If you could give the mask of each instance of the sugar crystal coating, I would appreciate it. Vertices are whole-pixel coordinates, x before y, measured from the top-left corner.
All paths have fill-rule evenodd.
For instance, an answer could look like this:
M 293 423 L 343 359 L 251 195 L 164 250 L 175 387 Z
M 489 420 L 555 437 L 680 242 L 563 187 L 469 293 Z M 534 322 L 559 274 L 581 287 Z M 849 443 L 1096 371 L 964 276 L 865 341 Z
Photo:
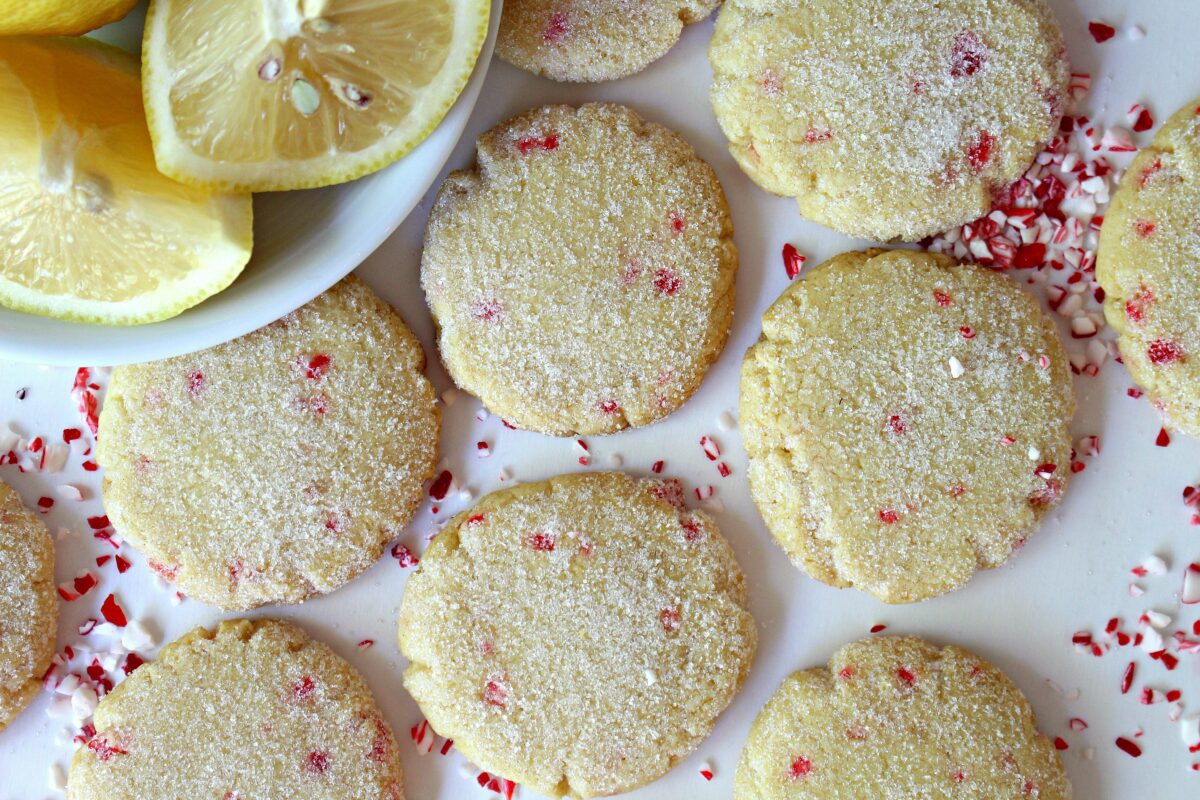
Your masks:
M 0 732 L 33 700 L 41 686 L 41 679 L 53 657 L 58 614 L 54 583 L 54 552 L 50 537 L 43 523 L 35 514 L 24 507 L 18 493 L 5 483 L 0 482 Z
M 1068 365 L 1056 329 L 1031 296 L 1006 276 L 931 254 L 878 250 L 843 254 L 822 265 L 787 290 L 763 315 L 763 335 L 744 360 L 741 382 L 741 416 L 752 494 L 771 532 L 799 568 L 826 584 L 861 588 L 888 602 L 912 602 L 948 592 L 964 584 L 977 570 L 1002 565 L 1061 496 L 1070 476 L 1071 439 L 1067 427 L 1076 407 Z
M 1200 436 L 1200 256 L 1200 227 L 1195 212 L 1200 203 L 1200 100 L 1189 104 L 1172 116 L 1154 138 L 1154 142 L 1134 159 L 1114 196 L 1101 231 L 1096 273 L 1105 293 L 1105 316 L 1118 333 L 1121 358 L 1133 377 L 1172 426 L 1188 434 Z
M 547 106 L 516 117 L 485 134 L 478 142 L 478 167 L 450 174 L 438 195 L 426 233 L 421 279 L 438 329 L 441 355 L 456 384 L 480 397 L 489 410 L 515 426 L 558 435 L 607 433 L 652 422 L 679 408 L 693 393 L 726 342 L 732 318 L 737 257 L 727 205 L 715 173 L 681 137 L 617 104 L 592 104 L 581 107 Z
M 803 215 L 846 234 L 870 239 L 915 241 L 979 217 L 990 208 L 993 193 L 1018 179 L 1057 130 L 1064 108 L 1069 75 L 1062 35 L 1044 0 L 727 0 L 720 13 L 709 54 L 714 73 L 712 101 L 732 154 L 748 175 L 769 192 L 797 198 Z
M 163 649 L 155 661 L 142 666 L 101 700 L 94 717 L 95 736 L 75 753 L 69 776 L 68 800 L 159 800 L 163 798 L 212 798 L 216 800 L 347 800 L 403 800 L 403 775 L 396 741 L 363 679 L 352 666 L 293 624 L 272 620 L 234 620 L 221 623 L 214 631 L 199 627 Z
M 706 18 L 718 4 L 718 0 L 510 0 L 505 5 L 496 46 L 496 55 L 515 66 L 556 81 L 593 82 L 618 79 L 640 71 L 664 55 L 677 42 L 684 27 Z
M 847 645 L 835 652 L 827 667 L 796 672 L 784 682 L 754 722 L 735 777 L 734 800 L 912 800 L 1070 800 L 1073 792 L 1052 742 L 1038 731 L 1033 711 L 1023 694 L 1000 670 L 972 653 L 956 647 L 939 648 L 917 637 L 873 637 Z
M 440 419 L 432 387 L 422 372 L 426 359 L 419 343 L 400 318 L 364 284 L 350 277 L 296 312 L 256 332 L 211 349 L 158 362 L 115 368 L 101 415 L 98 460 L 105 469 L 105 508 L 116 528 L 186 595 L 227 609 L 245 609 L 271 602 L 298 602 L 314 594 L 331 592 L 369 567 L 414 513 L 435 465 Z
M 708 515 L 684 509 L 678 483 L 631 478 L 619 472 L 562 476 L 493 493 L 451 521 L 433 541 L 407 587 L 400 613 L 400 645 L 409 661 L 404 683 L 438 734 L 450 738 L 472 763 L 548 796 L 590 797 L 628 791 L 658 778 L 698 746 L 746 678 L 757 642 L 754 622 L 747 612 L 744 580 L 729 547 Z

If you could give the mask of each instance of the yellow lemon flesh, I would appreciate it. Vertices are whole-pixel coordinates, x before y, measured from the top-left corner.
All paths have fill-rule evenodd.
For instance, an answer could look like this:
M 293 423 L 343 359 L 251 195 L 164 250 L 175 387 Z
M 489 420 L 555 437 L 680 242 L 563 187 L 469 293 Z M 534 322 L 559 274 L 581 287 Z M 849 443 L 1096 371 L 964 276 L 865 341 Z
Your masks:
M 157 172 L 141 103 L 137 60 L 115 49 L 87 39 L 0 39 L 0 257 L 0 304 L 17 310 L 65 319 L 108 324 L 134 324 L 170 318 L 230 284 L 249 260 L 252 236 L 250 196 L 218 193 L 181 184 Z
M 412 149 L 436 127 L 461 92 L 475 64 L 487 32 L 490 0 L 151 0 L 142 51 L 145 102 L 159 169 L 180 180 L 199 185 L 256 191 L 290 190 L 345 182 L 388 165 Z
M 0 36 L 28 34 L 33 35 L 78 35 L 121 19 L 136 5 L 138 0 L 0 0 Z

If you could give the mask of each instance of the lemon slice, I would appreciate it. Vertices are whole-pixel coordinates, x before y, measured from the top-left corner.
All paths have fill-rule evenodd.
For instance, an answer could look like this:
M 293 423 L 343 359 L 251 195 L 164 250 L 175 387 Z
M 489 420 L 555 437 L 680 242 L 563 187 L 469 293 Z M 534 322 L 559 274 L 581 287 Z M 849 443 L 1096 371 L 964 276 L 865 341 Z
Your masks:
M 0 235 L 0 306 L 53 317 L 108 324 L 135 324 L 171 317 L 227 286 L 241 271 L 250 256 L 252 233 L 250 196 L 219 194 L 177 182 L 157 172 L 142 108 L 138 64 L 131 56 L 89 39 L 0 39 Z
M 412 149 L 437 126 L 466 84 L 487 33 L 490 0 L 151 0 L 142 51 L 145 101 L 159 169 L 180 180 L 199 185 L 256 191 L 290 190 L 345 182 L 388 165 Z
M 137 0 L 0 0 L 0 35 L 28 34 L 43 35 L 77 35 L 121 19 L 137 4 Z

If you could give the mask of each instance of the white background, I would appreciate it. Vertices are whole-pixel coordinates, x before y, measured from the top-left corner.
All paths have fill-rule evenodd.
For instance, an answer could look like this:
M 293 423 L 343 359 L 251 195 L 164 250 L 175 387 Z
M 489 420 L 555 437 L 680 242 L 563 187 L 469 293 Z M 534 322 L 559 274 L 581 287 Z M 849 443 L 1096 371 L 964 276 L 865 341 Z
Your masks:
M 876 624 L 973 649 L 1005 670 L 1029 696 L 1045 733 L 1065 736 L 1072 748 L 1062 754 L 1080 800 L 1197 797 L 1200 775 L 1186 769 L 1191 762 L 1164 705 L 1145 707 L 1116 691 L 1121 673 L 1131 657 L 1139 662 L 1138 685 L 1182 688 L 1189 714 L 1200 711 L 1200 657 L 1186 657 L 1172 674 L 1131 648 L 1099 659 L 1075 653 L 1069 638 L 1078 629 L 1100 630 L 1110 616 L 1121 615 L 1128 629 L 1149 606 L 1180 616 L 1175 598 L 1183 565 L 1200 557 L 1200 528 L 1190 526 L 1179 492 L 1200 478 L 1200 444 L 1178 436 L 1166 450 L 1153 444 L 1160 424 L 1149 404 L 1126 397 L 1129 379 L 1121 366 L 1107 363 L 1098 378 L 1077 378 L 1080 407 L 1073 432 L 1100 435 L 1104 451 L 1074 480 L 1063 504 L 1009 565 L 978 577 L 957 593 L 916 605 L 889 608 L 863 593 L 826 588 L 796 571 L 767 534 L 749 498 L 738 432 L 719 432 L 716 417 L 737 407 L 737 375 L 742 355 L 759 335 L 758 316 L 787 285 L 779 254 L 783 242 L 792 241 L 815 263 L 858 244 L 800 219 L 792 203 L 757 190 L 727 155 L 707 99 L 710 76 L 705 53 L 712 22 L 691 27 L 673 53 L 636 78 L 598 86 L 559 85 L 536 79 L 497 61 L 450 168 L 471 163 L 473 137 L 514 114 L 545 102 L 620 101 L 681 132 L 716 169 L 728 193 L 742 258 L 735 327 L 728 346 L 696 397 L 682 411 L 647 429 L 591 440 L 594 469 L 605 469 L 612 453 L 638 474 L 659 458 L 689 486 L 714 484 L 726 510 L 717 516 L 748 577 L 751 609 L 760 627 L 760 648 L 750 679 L 705 744 L 671 774 L 629 798 L 728 798 L 740 747 L 759 708 L 789 672 L 825 662 L 832 651 Z M 1066 34 L 1074 68 L 1096 77 L 1090 107 L 1100 121 L 1125 125 L 1124 112 L 1135 100 L 1149 104 L 1158 122 L 1200 94 L 1200 4 L 1185 0 L 1051 0 Z M 459 773 L 460 755 L 417 757 L 406 732 L 421 716 L 399 682 L 404 664 L 395 644 L 396 613 L 407 573 L 388 556 L 366 575 L 330 596 L 298 606 L 256 612 L 296 620 L 362 670 L 401 740 L 410 799 L 487 797 Z M 483 494 L 498 487 L 502 466 L 524 482 L 579 468 L 572 442 L 506 430 L 497 421 L 475 422 L 476 401 L 465 397 L 446 412 L 442 454 L 460 482 Z M 432 347 L 432 327 L 418 283 L 420 241 L 431 198 L 427 197 L 406 223 L 358 272 L 396 307 L 424 341 L 439 391 L 449 386 Z M 63 605 L 59 645 L 77 638 L 70 634 L 110 590 L 166 641 L 223 615 L 192 601 L 172 608 L 143 563 L 126 548 L 136 567 L 118 580 L 109 567 L 98 571 L 105 583 L 81 602 Z M 70 749 L 53 744 L 61 722 L 47 718 L 44 695 L 0 737 L 0 800 L 47 798 L 46 768 L 69 761 Z M 79 423 L 68 395 L 72 373 L 0 362 L 0 419 L 28 434 L 51 434 Z M 98 499 L 79 504 L 59 501 L 47 522 L 73 532 L 58 543 L 58 580 L 67 580 L 104 550 L 85 532 L 84 517 L 101 512 Z M 59 481 L 87 481 L 74 458 L 70 471 L 58 476 L 18 475 L 11 466 L 0 471 L 32 503 Z M 1146 598 L 1128 598 L 1129 570 L 1155 552 L 1172 564 L 1169 576 L 1146 580 Z M 720 480 L 696 443 L 703 433 L 717 436 L 734 475 Z M 415 548 L 437 525 L 426 506 L 402 539 Z M 1097 46 L 1085 32 L 1091 18 L 1102 18 L 1120 29 L 1117 39 Z M 1135 761 L 1114 748 L 1113 739 L 1143 729 L 1143 756 Z M 495 455 L 483 462 L 474 457 L 474 442 L 491 440 Z M 1066 731 L 1068 717 L 1084 717 L 1091 727 L 1081 734 Z M 715 781 L 705 784 L 697 771 L 706 758 L 716 769 Z M 1131 42 L 1123 32 L 1132 23 L 1144 26 L 1147 38 Z M 374 648 L 360 652 L 354 645 L 365 637 L 377 640 Z M 23 403 L 13 396 L 19 387 L 30 387 Z M 441 519 L 460 508 L 448 502 Z M 1197 611 L 1181 615 L 1189 627 Z M 1081 756 L 1093 746 L 1094 761 Z

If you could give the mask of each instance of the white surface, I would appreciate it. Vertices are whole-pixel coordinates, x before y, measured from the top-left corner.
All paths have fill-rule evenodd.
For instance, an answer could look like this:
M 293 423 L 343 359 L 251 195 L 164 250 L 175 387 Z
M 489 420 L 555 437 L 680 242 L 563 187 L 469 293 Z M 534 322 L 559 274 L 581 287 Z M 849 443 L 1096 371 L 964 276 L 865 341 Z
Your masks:
M 628 797 L 646 800 L 729 798 L 737 758 L 753 718 L 784 677 L 795 669 L 823 663 L 837 646 L 866 634 L 874 623 L 971 648 L 1003 668 L 1027 693 L 1047 734 L 1065 736 L 1072 748 L 1063 754 L 1078 800 L 1183 800 L 1200 794 L 1200 774 L 1192 773 L 1176 726 L 1166 721 L 1166 705 L 1140 706 L 1135 692 L 1121 697 L 1116 686 L 1129 659 L 1139 662 L 1138 686 L 1181 687 L 1188 713 L 1200 712 L 1200 656 L 1185 657 L 1172 674 L 1131 648 L 1098 659 L 1075 653 L 1069 638 L 1078 629 L 1100 630 L 1111 615 L 1121 615 L 1128 630 L 1147 607 L 1167 610 L 1190 626 L 1200 607 L 1178 612 L 1175 599 L 1183 564 L 1200 558 L 1200 529 L 1190 527 L 1179 491 L 1200 479 L 1200 443 L 1178 436 L 1168 449 L 1153 445 L 1160 424 L 1149 404 L 1125 397 L 1130 380 L 1121 366 L 1108 362 L 1097 379 L 1077 379 L 1081 408 L 1074 426 L 1076 437 L 1099 433 L 1104 451 L 1075 479 L 1061 508 L 1009 565 L 978 577 L 957 593 L 917 605 L 889 607 L 862 593 L 827 588 L 795 571 L 769 536 L 749 498 L 739 434 L 718 429 L 717 417 L 737 407 L 737 374 L 743 352 L 759 335 L 758 315 L 787 286 L 779 254 L 784 241 L 793 241 L 814 264 L 856 244 L 799 219 L 792 202 L 770 197 L 750 184 L 727 155 L 707 101 L 709 73 L 704 54 L 712 23 L 690 28 L 679 48 L 639 77 L 610 85 L 578 87 L 539 81 L 498 62 L 450 165 L 457 168 L 471 163 L 470 138 L 531 105 L 554 101 L 621 100 L 682 132 L 715 167 L 730 197 L 742 257 L 737 314 L 731 342 L 692 403 L 652 428 L 591 440 L 593 469 L 606 469 L 610 454 L 620 454 L 627 470 L 642 474 L 659 458 L 688 485 L 713 484 L 727 509 L 717 516 L 748 577 L 751 609 L 761 629 L 758 658 L 746 686 L 697 753 L 664 779 Z M 1157 0 L 1125 13 L 1123 0 L 1052 0 L 1066 31 L 1074 64 L 1096 77 L 1092 106 L 1102 121 L 1124 125 L 1124 112 L 1133 101 L 1147 102 L 1159 121 L 1200 93 L 1196 7 L 1187 0 Z M 420 713 L 400 685 L 401 660 L 393 630 L 407 572 L 389 557 L 347 588 L 302 606 L 258 611 L 298 621 L 363 670 L 401 741 L 410 799 L 486 798 L 487 794 L 458 773 L 461 755 L 418 757 L 405 735 Z M 496 420 L 475 422 L 476 401 L 463 396 L 446 412 L 443 454 L 459 481 L 481 494 L 498 488 L 502 466 L 523 482 L 578 469 L 572 441 L 507 430 Z M 425 342 L 438 390 L 448 387 L 432 347 L 432 326 L 418 284 L 420 240 L 431 197 L 359 271 L 397 307 Z M 46 767 L 68 762 L 69 749 L 52 744 L 60 723 L 46 718 L 44 696 L 0 738 L 0 800 L 36 800 L 57 795 L 46 790 Z M 168 641 L 196 624 L 211 624 L 222 615 L 191 601 L 173 609 L 137 557 L 135 569 L 118 579 L 105 568 L 101 590 L 63 609 L 60 644 L 77 638 L 68 633 L 114 588 L 132 614 L 146 619 Z M 25 433 L 56 431 L 77 421 L 69 398 L 71 373 L 0 364 L 0 422 L 18 420 Z M 78 506 L 60 501 L 48 521 L 75 532 L 59 545 L 58 580 L 74 575 L 101 550 L 84 532 L 84 516 L 100 512 L 98 500 Z M 1137 600 L 1127 597 L 1128 570 L 1156 551 L 1171 563 L 1169 576 L 1143 580 L 1149 594 Z M 1142 23 L 1148 38 L 1133 43 L 1124 35 L 1099 47 L 1086 34 L 1086 21 L 1097 16 L 1120 26 Z M 8 467 L 0 471 L 32 502 L 54 482 L 79 480 L 79 475 L 19 476 Z M 698 438 L 706 433 L 717 437 L 734 474 L 722 480 L 699 450 Z M 401 539 L 415 548 L 437 527 L 426 506 Z M 1142 727 L 1144 755 L 1136 761 L 1116 750 L 1112 740 Z M 472 449 L 480 438 L 492 442 L 493 457 L 478 461 Z M 1091 727 L 1081 734 L 1066 732 L 1068 717 L 1084 717 Z M 716 780 L 706 784 L 697 772 L 707 758 L 716 769 Z M 32 387 L 24 403 L 13 399 L 18 386 Z M 374 638 L 376 647 L 360 653 L 354 643 Z M 439 520 L 461 508 L 449 502 Z M 1081 757 L 1088 746 L 1096 748 L 1093 761 Z
M 208 347 L 261 327 L 307 302 L 355 268 L 393 232 L 433 183 L 467 123 L 486 76 L 503 0 L 493 0 L 491 27 L 478 64 L 463 93 L 433 133 L 404 158 L 389 167 L 348 184 L 300 192 L 258 194 L 254 199 L 254 251 L 249 265 L 229 288 L 174 318 L 143 326 L 113 327 L 65 322 L 0 308 L 0 358 L 67 366 L 83 363 L 127 363 L 163 358 Z M 99 37 L 137 53 L 140 48 L 143 5 L 130 17 L 101 31 Z

